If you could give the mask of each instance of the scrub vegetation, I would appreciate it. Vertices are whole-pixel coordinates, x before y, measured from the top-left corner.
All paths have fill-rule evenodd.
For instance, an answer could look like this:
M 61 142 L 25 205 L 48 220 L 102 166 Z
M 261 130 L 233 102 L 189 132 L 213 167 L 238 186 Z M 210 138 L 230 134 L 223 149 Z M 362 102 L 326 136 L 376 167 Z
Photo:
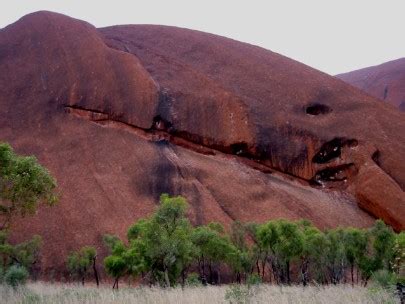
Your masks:
M 46 169 L 33 157 L 18 156 L 8 144 L 0 144 L 0 297 L 6 303 L 123 303 L 135 301 L 141 303 L 263 303 L 271 301 L 278 303 L 392 303 L 404 297 L 401 291 L 405 282 L 405 232 L 396 233 L 379 219 L 370 229 L 360 229 L 350 227 L 320 230 L 307 220 L 292 221 L 284 219 L 273 220 L 263 223 L 244 223 L 236 221 L 227 227 L 215 222 L 193 227 L 187 216 L 188 203 L 184 197 L 162 194 L 156 211 L 147 218 L 140 219 L 128 228 L 127 237 L 123 240 L 114 235 L 103 235 L 103 241 L 109 253 L 103 260 L 104 271 L 109 277 L 99 289 L 100 277 L 97 267 L 98 254 L 94 246 L 86 246 L 70 253 L 66 260 L 66 267 L 74 282 L 80 282 L 82 286 L 61 284 L 27 283 L 35 280 L 35 266 L 38 261 L 42 240 L 40 235 L 21 243 L 12 244 L 8 237 L 15 217 L 34 214 L 39 204 L 54 205 L 57 201 L 56 182 Z M 83 287 L 90 277 L 94 277 L 94 284 Z M 112 282 L 112 291 L 107 286 L 108 282 Z

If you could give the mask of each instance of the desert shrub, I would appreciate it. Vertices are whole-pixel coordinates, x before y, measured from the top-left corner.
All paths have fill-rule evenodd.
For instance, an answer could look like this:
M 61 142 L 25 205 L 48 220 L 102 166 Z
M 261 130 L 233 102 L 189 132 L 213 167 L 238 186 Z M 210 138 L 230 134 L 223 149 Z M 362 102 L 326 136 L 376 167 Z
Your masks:
M 405 285 L 405 233 L 404 231 L 396 235 L 396 237 L 394 245 L 394 251 L 393 249 L 394 254 L 393 259 L 391 263 L 391 266 L 393 270 L 397 275 L 397 280 L 399 284 Z
M 198 265 L 198 269 L 200 277 L 207 281 L 210 284 L 216 284 L 220 282 L 220 264 L 228 264 L 232 268 L 239 260 L 236 247 L 232 243 L 230 239 L 224 233 L 224 228 L 219 224 L 215 223 L 211 223 L 207 225 L 197 227 L 192 231 L 191 240 L 196 249 L 194 255 L 194 257 Z
M 9 285 L 15 288 L 18 286 L 23 285 L 25 284 L 27 280 L 29 275 L 28 272 L 25 267 L 21 266 L 14 265 L 10 267 L 9 267 L 6 272 L 4 276 L 4 281 Z
M 139 220 L 129 228 L 127 236 L 129 242 L 128 246 L 114 236 L 105 236 L 104 241 L 111 251 L 111 255 L 105 258 L 104 263 L 108 274 L 115 278 L 114 287 L 118 285 L 118 279 L 123 276 L 138 276 L 144 273 L 148 274 L 149 283 L 161 286 L 170 287 L 175 286 L 180 276 L 184 282 L 186 270 L 193 260 L 195 247 L 191 240 L 192 227 L 189 221 L 186 217 L 186 211 L 188 206 L 186 201 L 182 196 L 171 197 L 166 194 L 162 194 L 160 198 L 160 205 L 154 214 L 149 218 Z
M 187 277 L 185 283 L 185 285 L 193 287 L 201 286 L 202 284 L 202 283 L 199 279 L 199 275 L 196 273 L 190 273 Z
M 213 223 L 192 227 L 186 215 L 187 203 L 181 196 L 173 197 L 163 194 L 160 199 L 160 205 L 154 214 L 147 218 L 139 220 L 129 228 L 127 235 L 128 242 L 124 242 L 114 236 L 108 235 L 104 237 L 105 244 L 110 248 L 111 254 L 104 261 L 106 272 L 115 278 L 114 286 L 118 286 L 118 279 L 122 277 L 141 277 L 142 281 L 154 285 L 173 287 L 181 281 L 181 285 L 197 283 L 194 274 L 186 278 L 188 271 L 195 269 L 203 283 L 214 284 L 221 284 L 221 271 L 227 271 L 228 277 L 232 277 L 232 282 L 244 283 L 249 287 L 264 282 L 274 282 L 278 284 L 290 284 L 294 282 L 300 282 L 305 286 L 313 282 L 320 284 L 335 284 L 346 283 L 366 285 L 373 274 L 380 270 L 386 271 L 375 275 L 375 281 L 384 280 L 383 275 L 396 274 L 397 281 L 401 282 L 404 271 L 405 238 L 403 233 L 397 234 L 381 220 L 377 220 L 371 229 L 360 229 L 351 227 L 320 230 L 307 220 L 293 221 L 283 219 L 271 220 L 263 224 L 234 222 L 228 231 L 220 223 Z M 243 288 L 236 287 L 228 293 L 243 296 Z
M 371 280 L 373 284 L 379 287 L 381 287 L 387 290 L 394 290 L 396 285 L 397 279 L 395 274 L 387 270 L 380 270 L 376 272 L 371 276 Z
M 82 282 L 82 285 L 84 285 L 85 278 L 89 271 L 92 265 L 93 267 L 93 271 L 97 286 L 99 285 L 99 281 L 98 274 L 96 268 L 96 262 L 97 252 L 95 248 L 90 246 L 83 246 L 80 250 L 72 252 L 68 255 L 66 263 L 68 269 L 72 275 L 80 278 Z
M 261 277 L 257 274 L 252 274 L 248 276 L 246 280 L 246 284 L 250 286 L 254 286 L 258 285 L 262 283 L 262 281 Z

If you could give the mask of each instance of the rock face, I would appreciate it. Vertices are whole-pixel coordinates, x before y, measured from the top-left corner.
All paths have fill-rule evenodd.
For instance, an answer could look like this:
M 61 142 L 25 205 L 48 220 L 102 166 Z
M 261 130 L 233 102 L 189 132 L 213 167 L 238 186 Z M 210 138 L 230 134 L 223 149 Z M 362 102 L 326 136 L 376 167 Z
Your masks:
M 94 244 L 101 248 L 101 237 L 105 232 L 125 236 L 127 227 L 137 219 L 149 215 L 156 207 L 157 199 L 162 192 L 185 195 L 190 204 L 190 218 L 195 224 L 218 221 L 228 225 L 234 220 L 261 222 L 273 218 L 310 219 L 319 227 L 353 226 L 367 227 L 379 216 L 399 231 L 405 227 L 405 122 L 401 113 L 337 79 L 265 49 L 210 34 L 172 27 L 136 25 L 97 29 L 87 23 L 54 13 L 40 12 L 26 16 L 0 31 L 0 140 L 10 142 L 21 154 L 35 154 L 58 180 L 61 201 L 57 207 L 39 209 L 37 216 L 14 222 L 14 239 L 20 240 L 36 233 L 43 236 L 44 243 L 42 271 L 48 272 L 53 267 L 62 268 L 67 252 L 80 246 Z
M 397 107 L 402 111 L 405 111 L 405 58 L 403 58 L 392 61 L 383 64 L 362 69 L 342 74 L 336 76 L 344 81 L 357 87 L 371 95 L 384 101 L 392 104 Z

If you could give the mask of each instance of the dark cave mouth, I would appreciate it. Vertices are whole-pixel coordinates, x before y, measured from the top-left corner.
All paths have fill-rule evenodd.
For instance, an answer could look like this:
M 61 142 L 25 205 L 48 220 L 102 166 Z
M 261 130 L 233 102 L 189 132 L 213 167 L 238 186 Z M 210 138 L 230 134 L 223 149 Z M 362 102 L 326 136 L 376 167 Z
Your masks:
M 324 104 L 318 103 L 313 103 L 315 104 L 308 105 L 305 110 L 306 114 L 314 116 L 320 115 L 324 115 L 329 113 L 333 110 L 330 107 Z
M 346 181 L 351 175 L 355 174 L 357 170 L 353 162 L 348 164 L 343 164 L 338 166 L 326 168 L 321 170 L 317 171 L 313 178 L 311 179 L 310 183 L 314 185 L 324 185 L 325 183 L 332 182 L 346 182 Z
M 172 123 L 164 119 L 159 115 L 158 115 L 153 118 L 152 125 L 150 129 L 152 130 L 167 131 L 172 131 L 173 127 Z
M 358 140 L 354 139 L 350 139 L 337 137 L 329 141 L 324 143 L 319 150 L 314 156 L 312 160 L 312 162 L 320 164 L 323 164 L 328 162 L 336 158 L 340 157 L 342 152 L 342 148 L 346 146 L 350 148 L 354 148 L 354 147 L 358 146 Z

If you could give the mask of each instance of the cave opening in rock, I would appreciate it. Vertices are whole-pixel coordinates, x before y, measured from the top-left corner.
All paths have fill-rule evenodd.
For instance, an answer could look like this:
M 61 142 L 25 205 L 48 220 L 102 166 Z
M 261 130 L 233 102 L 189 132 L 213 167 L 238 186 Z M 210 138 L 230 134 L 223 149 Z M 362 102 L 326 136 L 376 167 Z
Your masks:
M 318 103 L 314 103 L 306 107 L 306 114 L 315 116 L 318 115 L 322 114 L 326 114 L 332 111 L 332 110 L 329 106 L 322 104 Z
M 376 150 L 372 155 L 372 159 L 379 167 L 380 165 L 380 158 L 381 154 L 379 150 Z
M 344 146 L 351 148 L 357 147 L 359 143 L 357 139 L 350 139 L 337 137 L 323 144 L 319 150 L 314 156 L 312 160 L 314 163 L 318 163 L 321 164 L 326 163 L 336 158 L 341 156 L 342 150 Z
M 313 184 L 321 185 L 325 182 L 339 182 L 346 181 L 349 175 L 354 173 L 352 172 L 356 170 L 355 169 L 353 162 L 348 164 L 343 164 L 338 166 L 332 167 L 330 167 L 317 171 L 315 175 L 310 182 Z
M 169 122 L 165 120 L 159 115 L 158 115 L 153 118 L 153 120 L 151 129 L 154 130 L 166 131 L 170 131 L 172 127 L 172 124 Z
M 238 142 L 240 143 L 235 143 L 230 145 L 231 153 L 238 156 L 250 157 L 251 156 L 249 152 L 247 143 L 245 142 Z
M 334 139 L 330 141 L 323 144 L 318 153 L 315 154 L 312 161 L 315 163 L 325 163 L 335 158 L 340 157 L 341 153 L 342 143 L 343 142 L 342 138 L 334 138 Z

